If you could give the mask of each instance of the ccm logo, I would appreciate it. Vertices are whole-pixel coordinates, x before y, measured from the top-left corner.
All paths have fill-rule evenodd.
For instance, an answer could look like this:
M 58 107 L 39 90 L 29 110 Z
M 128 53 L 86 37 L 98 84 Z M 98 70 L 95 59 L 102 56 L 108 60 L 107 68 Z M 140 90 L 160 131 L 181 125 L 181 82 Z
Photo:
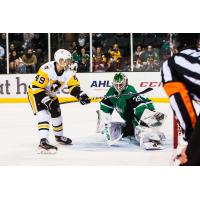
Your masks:
M 161 82 L 141 82 L 140 85 L 140 87 L 160 87 L 161 86 Z

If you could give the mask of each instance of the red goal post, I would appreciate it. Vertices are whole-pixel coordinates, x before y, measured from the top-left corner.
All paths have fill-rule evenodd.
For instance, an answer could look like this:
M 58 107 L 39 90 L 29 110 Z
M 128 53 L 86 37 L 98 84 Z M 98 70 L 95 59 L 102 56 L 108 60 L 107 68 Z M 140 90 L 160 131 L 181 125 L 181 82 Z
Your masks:
M 178 137 L 179 133 L 178 129 L 179 131 L 179 126 L 175 117 L 174 116 L 174 120 L 173 127 L 174 125 L 173 139 L 173 147 L 176 149 L 178 145 Z
M 180 143 L 180 137 L 182 137 L 183 131 L 182 133 L 182 129 L 177 121 L 176 117 L 174 117 L 174 122 L 173 127 L 174 125 L 173 129 L 174 127 L 173 138 L 173 145 L 174 149 L 176 149 Z

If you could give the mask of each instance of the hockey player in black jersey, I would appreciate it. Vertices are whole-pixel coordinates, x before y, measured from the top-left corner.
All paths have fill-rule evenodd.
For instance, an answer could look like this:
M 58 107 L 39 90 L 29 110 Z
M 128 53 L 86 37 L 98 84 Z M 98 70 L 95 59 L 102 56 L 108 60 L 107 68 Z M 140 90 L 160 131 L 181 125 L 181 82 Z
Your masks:
M 183 130 L 184 134 L 184 139 L 188 144 L 183 148 L 182 152 L 178 157 L 181 165 L 200 165 L 200 116 L 198 116 L 194 108 L 193 101 L 200 102 L 200 49 L 196 48 L 199 40 L 199 34 L 193 34 L 191 33 L 185 34 L 174 34 L 172 40 L 173 52 L 173 56 L 164 63 L 161 71 L 162 81 L 164 89 L 169 97 L 171 106 L 179 123 Z

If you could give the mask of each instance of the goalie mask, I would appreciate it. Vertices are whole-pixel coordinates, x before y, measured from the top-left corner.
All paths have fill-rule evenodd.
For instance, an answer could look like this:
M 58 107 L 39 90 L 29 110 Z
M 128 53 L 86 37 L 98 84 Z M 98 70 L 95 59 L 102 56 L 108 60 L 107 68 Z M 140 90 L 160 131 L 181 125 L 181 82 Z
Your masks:
M 121 93 L 124 89 L 125 91 L 125 89 L 128 84 L 128 80 L 126 76 L 124 76 L 126 75 L 122 73 L 118 73 L 116 74 L 115 75 L 113 81 L 113 85 L 115 89 L 116 89 L 118 93 Z

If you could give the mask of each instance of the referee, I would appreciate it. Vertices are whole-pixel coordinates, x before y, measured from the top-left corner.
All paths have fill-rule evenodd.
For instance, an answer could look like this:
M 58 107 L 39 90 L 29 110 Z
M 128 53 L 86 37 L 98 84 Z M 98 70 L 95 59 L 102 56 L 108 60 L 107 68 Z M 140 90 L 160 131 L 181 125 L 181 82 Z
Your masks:
M 200 103 L 200 49 L 196 48 L 199 41 L 199 34 L 195 33 L 181 33 L 179 34 L 174 34 L 172 38 L 172 48 L 173 56 L 168 59 L 163 65 L 161 72 L 163 87 L 169 97 L 171 106 L 179 123 L 182 128 L 184 132 L 184 140 L 188 142 L 188 145 L 183 149 L 181 154 L 179 158 L 181 166 L 200 166 L 200 116 L 197 116 L 192 100 Z

